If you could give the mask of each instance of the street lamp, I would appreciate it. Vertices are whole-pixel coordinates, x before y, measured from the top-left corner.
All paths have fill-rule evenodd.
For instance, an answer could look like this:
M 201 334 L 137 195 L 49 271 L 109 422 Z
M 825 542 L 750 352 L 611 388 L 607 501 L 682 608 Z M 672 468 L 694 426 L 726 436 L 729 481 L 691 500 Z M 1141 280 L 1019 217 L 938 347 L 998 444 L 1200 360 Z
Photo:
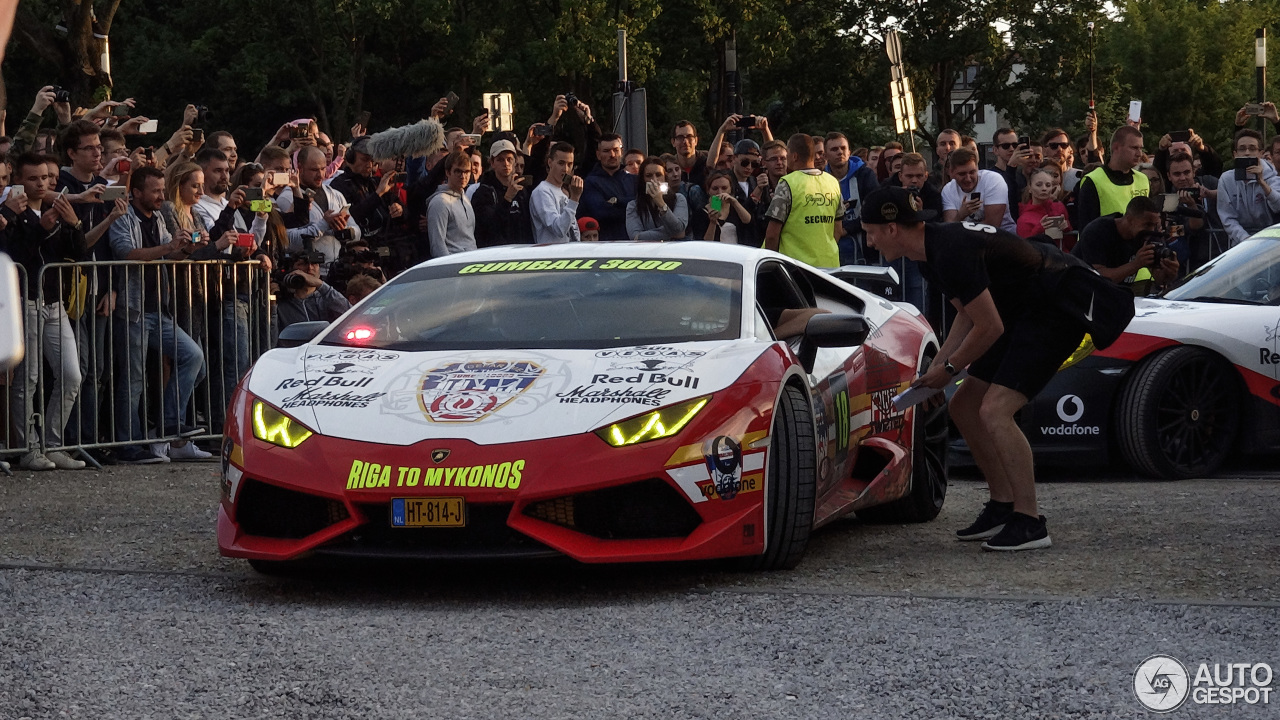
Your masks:
M 1255 35 L 1256 94 L 1258 103 L 1263 103 L 1267 100 L 1265 96 L 1267 55 L 1266 48 L 1266 28 L 1258 28 Z M 1259 116 L 1258 120 L 1259 130 L 1266 134 L 1267 130 L 1265 120 Z

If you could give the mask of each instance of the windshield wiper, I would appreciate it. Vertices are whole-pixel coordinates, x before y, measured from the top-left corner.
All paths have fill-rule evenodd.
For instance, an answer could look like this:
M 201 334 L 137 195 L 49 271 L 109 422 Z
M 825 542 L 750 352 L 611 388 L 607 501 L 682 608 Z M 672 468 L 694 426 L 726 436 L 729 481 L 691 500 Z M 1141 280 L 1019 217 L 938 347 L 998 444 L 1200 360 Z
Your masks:
M 1239 298 L 1226 298 L 1206 296 L 1198 296 L 1191 298 L 1180 298 L 1176 300 L 1165 298 L 1167 300 L 1174 302 L 1198 302 L 1265 306 L 1269 304 L 1267 303 Z

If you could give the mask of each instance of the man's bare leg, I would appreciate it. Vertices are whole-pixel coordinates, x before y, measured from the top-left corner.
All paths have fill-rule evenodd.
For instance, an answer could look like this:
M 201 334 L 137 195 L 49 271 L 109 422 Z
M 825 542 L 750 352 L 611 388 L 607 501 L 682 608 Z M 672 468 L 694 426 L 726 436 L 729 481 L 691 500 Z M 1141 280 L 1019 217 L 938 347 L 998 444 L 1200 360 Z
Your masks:
M 981 411 L 985 404 L 985 399 L 992 386 L 988 383 L 970 376 L 963 381 L 950 402 L 950 415 L 961 432 L 976 463 L 986 479 L 992 500 L 999 502 L 1014 502 L 1013 489 L 1004 464 L 996 448 L 996 443 L 981 419 Z
M 1034 485 L 1034 466 L 1033 455 L 1027 440 L 1014 418 L 1016 412 L 1027 404 L 1028 398 L 1018 391 L 999 385 L 991 385 L 983 397 L 979 415 L 991 448 L 996 456 L 1016 511 L 1035 518 L 1039 516 Z

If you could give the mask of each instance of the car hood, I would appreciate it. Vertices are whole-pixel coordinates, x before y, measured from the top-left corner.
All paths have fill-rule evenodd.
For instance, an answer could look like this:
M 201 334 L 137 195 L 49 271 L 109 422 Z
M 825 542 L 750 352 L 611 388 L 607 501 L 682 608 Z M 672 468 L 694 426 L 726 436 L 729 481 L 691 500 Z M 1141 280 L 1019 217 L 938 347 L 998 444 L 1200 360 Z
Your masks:
M 710 394 L 731 385 L 771 344 L 754 340 L 584 350 L 497 350 L 406 352 L 319 345 L 272 350 L 261 357 L 249 376 L 247 387 L 251 393 L 286 412 L 321 434 L 359 441 L 404 445 L 431 438 L 458 438 L 486 445 L 574 435 L 659 407 Z

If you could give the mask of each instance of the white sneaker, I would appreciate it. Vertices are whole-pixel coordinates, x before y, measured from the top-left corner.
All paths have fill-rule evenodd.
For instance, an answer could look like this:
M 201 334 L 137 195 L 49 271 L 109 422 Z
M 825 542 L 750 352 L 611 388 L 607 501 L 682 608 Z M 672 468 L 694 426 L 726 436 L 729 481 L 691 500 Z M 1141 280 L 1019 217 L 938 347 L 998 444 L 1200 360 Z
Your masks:
M 10 472 L 10 466 L 8 462 L 0 460 L 0 472 L 6 473 L 6 474 Z
M 39 471 L 43 471 L 52 470 L 58 468 L 55 464 L 38 451 L 30 451 L 21 458 L 19 463 L 21 468 L 28 470 Z
M 192 442 L 188 442 L 181 446 L 169 445 L 168 456 L 171 460 L 178 461 L 184 461 L 205 460 L 213 457 L 211 453 L 204 451 L 199 448 Z
M 166 463 L 170 462 L 169 451 L 170 450 L 169 443 L 165 442 L 156 442 L 158 443 L 153 443 L 148 446 L 152 454 L 159 458 L 161 463 Z
M 45 455 L 46 459 L 52 462 L 58 469 L 71 470 L 83 469 L 87 464 L 83 461 L 77 460 L 72 458 L 63 451 L 52 451 Z

